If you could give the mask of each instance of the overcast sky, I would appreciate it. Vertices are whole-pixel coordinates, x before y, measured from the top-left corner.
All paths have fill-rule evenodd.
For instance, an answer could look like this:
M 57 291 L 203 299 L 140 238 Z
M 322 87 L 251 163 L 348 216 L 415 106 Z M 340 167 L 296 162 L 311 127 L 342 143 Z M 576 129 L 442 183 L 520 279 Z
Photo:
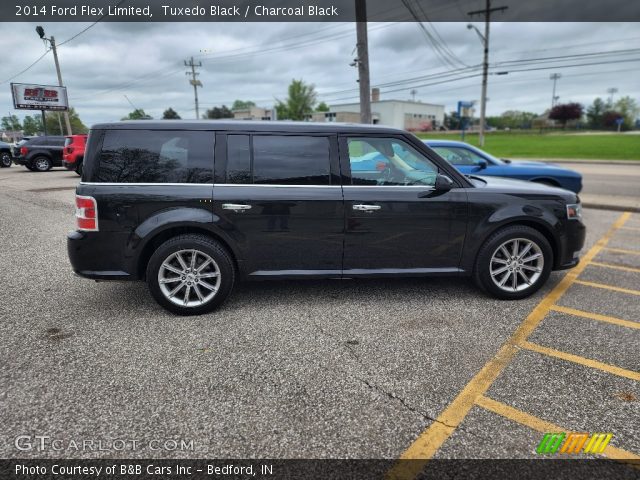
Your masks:
M 58 49 L 64 83 L 68 88 L 70 102 L 86 125 L 104 121 L 118 120 L 134 109 L 124 95 L 137 107 L 158 119 L 166 108 L 171 107 L 184 118 L 195 118 L 193 90 L 188 82 L 183 61 L 191 56 L 202 62 L 200 78 L 204 86 L 199 91 L 201 110 L 224 104 L 230 106 L 235 99 L 252 100 L 260 106 L 271 107 L 277 99 L 285 98 L 288 85 L 293 77 L 314 84 L 321 100 L 330 105 L 358 101 L 357 69 L 349 66 L 355 56 L 355 24 L 346 23 L 100 23 Z M 634 49 L 639 51 L 597 56 L 586 56 L 536 63 L 493 67 L 494 72 L 510 71 L 509 75 L 489 76 L 487 115 L 497 115 L 506 110 L 522 110 L 540 113 L 550 106 L 552 93 L 551 73 L 561 73 L 556 92 L 560 102 L 574 101 L 589 105 L 597 95 L 606 99 L 608 87 L 618 88 L 615 96 L 628 95 L 640 100 L 640 23 L 492 23 L 490 63 Z M 482 46 L 479 37 L 463 23 L 436 23 L 435 28 L 455 58 L 440 59 L 417 23 L 374 24 L 369 24 L 369 43 L 372 86 L 381 86 L 381 99 L 409 99 L 414 88 L 416 100 L 445 105 L 446 111 L 454 110 L 458 100 L 479 100 L 481 78 L 477 69 L 461 70 L 482 63 Z M 3 23 L 1 27 L 0 94 L 0 117 L 14 112 L 22 119 L 27 112 L 13 110 L 8 79 L 27 67 L 44 52 L 45 48 L 35 31 L 36 23 Z M 57 84 L 53 59 L 50 53 L 31 69 L 10 81 L 43 84 Z M 49 23 L 42 26 L 61 43 L 90 25 L 79 23 Z M 446 78 L 439 75 L 455 68 L 459 70 Z M 571 68 L 566 66 L 580 63 L 601 63 Z M 416 78 L 411 83 L 392 85 L 396 82 Z M 546 68 L 542 70 L 514 72 L 529 68 Z

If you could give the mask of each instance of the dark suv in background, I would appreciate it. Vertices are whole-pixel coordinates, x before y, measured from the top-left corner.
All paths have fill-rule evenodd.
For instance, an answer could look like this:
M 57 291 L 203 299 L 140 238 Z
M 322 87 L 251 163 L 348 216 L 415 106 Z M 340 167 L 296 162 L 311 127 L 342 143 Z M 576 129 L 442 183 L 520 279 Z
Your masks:
M 33 137 L 21 145 L 17 155 L 14 159 L 14 163 L 24 166 L 30 170 L 34 171 L 43 172 L 47 171 L 54 167 L 62 166 L 62 157 L 65 140 L 65 136 L 40 136 Z
M 579 199 L 574 192 L 527 182 L 494 178 L 465 177 L 412 134 L 379 126 L 275 122 L 138 121 L 94 125 L 86 148 L 82 180 L 76 191 L 77 230 L 68 234 L 68 252 L 73 269 L 79 275 L 96 280 L 146 280 L 152 295 L 164 308 L 179 314 L 197 314 L 211 311 L 226 299 L 237 279 L 340 278 L 452 275 L 472 277 L 481 289 L 500 299 L 521 299 L 535 292 L 545 283 L 551 271 L 576 266 L 585 236 Z M 360 167 L 372 155 L 382 155 L 386 161 L 367 169 Z

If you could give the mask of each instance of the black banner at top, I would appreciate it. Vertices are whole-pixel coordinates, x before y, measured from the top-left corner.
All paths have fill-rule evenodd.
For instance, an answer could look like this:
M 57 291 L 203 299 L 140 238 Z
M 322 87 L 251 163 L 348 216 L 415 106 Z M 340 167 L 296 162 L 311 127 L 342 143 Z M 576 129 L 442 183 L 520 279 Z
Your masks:
M 5 22 L 201 22 L 356 22 L 355 6 L 356 0 L 58 0 L 3 0 L 0 4 L 0 19 Z M 515 22 L 640 22 L 640 2 L 633 0 L 395 0 L 366 0 L 367 20 L 373 22 L 453 22 L 484 21 L 488 10 L 492 21 Z

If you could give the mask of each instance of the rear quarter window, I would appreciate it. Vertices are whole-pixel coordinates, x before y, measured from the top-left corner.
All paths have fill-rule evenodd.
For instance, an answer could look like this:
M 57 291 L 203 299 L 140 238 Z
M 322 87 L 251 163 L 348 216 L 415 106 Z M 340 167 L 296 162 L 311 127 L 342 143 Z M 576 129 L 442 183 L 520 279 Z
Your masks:
M 90 181 L 114 183 L 213 183 L 213 169 L 214 133 L 206 131 L 152 130 L 105 130 L 101 148 L 97 155 L 97 161 Z

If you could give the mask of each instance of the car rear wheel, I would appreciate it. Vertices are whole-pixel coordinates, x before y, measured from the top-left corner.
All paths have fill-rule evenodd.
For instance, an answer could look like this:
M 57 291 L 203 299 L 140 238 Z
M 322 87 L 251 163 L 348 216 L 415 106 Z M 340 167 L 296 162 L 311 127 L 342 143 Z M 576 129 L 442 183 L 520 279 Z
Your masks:
M 175 237 L 162 244 L 151 256 L 146 271 L 147 282 L 151 293 L 155 300 L 167 310 L 180 315 L 196 315 L 211 312 L 224 302 L 232 290 L 235 280 L 235 269 L 234 264 L 225 248 L 213 239 L 203 235 L 190 234 Z
M 52 168 L 52 163 L 50 159 L 46 157 L 42 156 L 35 158 L 32 163 L 33 165 L 34 171 L 42 172 L 46 172 Z
M 499 299 L 518 299 L 525 298 L 537 291 L 547 280 L 551 272 L 553 261 L 553 252 L 547 239 L 538 231 L 530 227 L 519 225 L 514 225 L 500 230 L 491 236 L 481 248 L 478 254 L 474 271 L 474 280 L 481 289 Z
M 10 167 L 12 163 L 12 159 L 10 154 L 5 152 L 4 152 L 0 154 L 0 167 L 2 168 L 6 168 Z
M 81 161 L 77 166 L 75 170 L 76 173 L 80 176 L 82 176 L 83 167 L 83 163 Z

